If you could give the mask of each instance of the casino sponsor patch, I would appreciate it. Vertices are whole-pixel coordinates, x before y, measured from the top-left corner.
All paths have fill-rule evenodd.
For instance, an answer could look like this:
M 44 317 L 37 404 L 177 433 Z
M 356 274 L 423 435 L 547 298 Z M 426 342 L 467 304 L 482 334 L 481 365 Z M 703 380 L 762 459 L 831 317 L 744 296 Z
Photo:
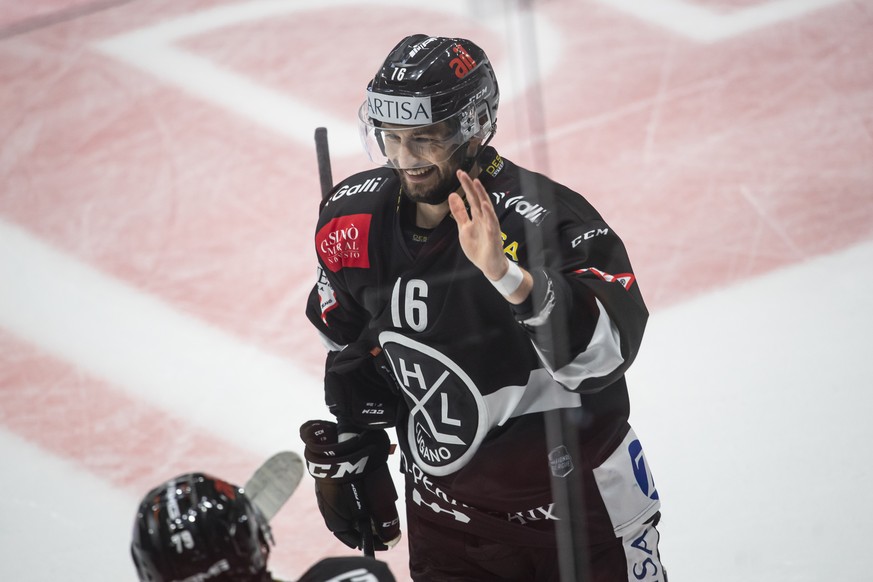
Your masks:
M 355 214 L 333 218 L 316 233 L 316 249 L 326 268 L 333 272 L 337 272 L 343 268 L 369 268 L 368 243 L 372 214 Z

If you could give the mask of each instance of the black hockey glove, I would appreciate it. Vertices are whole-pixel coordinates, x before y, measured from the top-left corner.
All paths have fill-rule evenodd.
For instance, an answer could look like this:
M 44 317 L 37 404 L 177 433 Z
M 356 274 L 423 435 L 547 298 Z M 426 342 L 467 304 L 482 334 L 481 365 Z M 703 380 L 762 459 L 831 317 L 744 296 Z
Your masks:
M 300 435 L 305 445 L 304 454 L 308 471 L 314 477 L 317 502 L 327 527 L 338 539 L 351 548 L 363 548 L 363 527 L 370 526 L 374 550 L 386 550 L 396 544 L 401 537 L 398 513 L 395 504 L 398 496 L 387 465 L 390 443 L 387 433 L 383 430 L 370 430 L 338 444 L 337 439 L 337 425 L 331 421 L 315 420 L 304 423 L 300 428 Z

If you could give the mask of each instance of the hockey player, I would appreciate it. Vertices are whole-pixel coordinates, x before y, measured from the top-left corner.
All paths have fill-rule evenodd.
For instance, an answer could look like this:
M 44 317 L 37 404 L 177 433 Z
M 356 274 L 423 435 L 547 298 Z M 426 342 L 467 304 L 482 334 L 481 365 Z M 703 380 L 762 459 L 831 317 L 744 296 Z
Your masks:
M 306 312 L 328 346 L 324 397 L 336 421 L 311 421 L 300 427 L 326 526 L 350 546 L 360 547 L 372 532 L 377 550 L 392 546 L 401 536 L 393 506 L 396 495 L 385 467 L 389 444 L 384 428 L 396 427 L 404 479 L 411 575 L 414 580 L 559 580 L 555 505 L 550 480 L 576 473 L 582 486 L 570 493 L 583 499 L 590 581 L 666 580 L 658 551 L 659 500 L 638 439 L 628 423 L 629 405 L 625 374 L 638 352 L 648 315 L 622 241 L 587 200 L 567 187 L 515 165 L 488 145 L 495 132 L 500 91 L 491 64 L 482 49 L 467 39 L 409 35 L 392 50 L 368 86 L 358 117 L 366 150 L 379 168 L 354 175 L 336 185 L 323 202 L 314 236 L 319 272 Z M 564 408 L 578 411 L 579 431 L 575 447 L 547 446 L 545 413 Z
M 257 506 L 248 499 L 243 489 L 203 473 L 189 473 L 172 478 L 149 491 L 142 500 L 135 519 L 131 552 L 140 582 L 198 582 L 202 581 L 255 582 L 276 582 L 268 569 L 270 546 L 273 542 L 268 522 Z M 384 563 L 366 556 L 325 558 L 311 567 L 297 582 L 354 581 L 391 582 L 395 580 Z

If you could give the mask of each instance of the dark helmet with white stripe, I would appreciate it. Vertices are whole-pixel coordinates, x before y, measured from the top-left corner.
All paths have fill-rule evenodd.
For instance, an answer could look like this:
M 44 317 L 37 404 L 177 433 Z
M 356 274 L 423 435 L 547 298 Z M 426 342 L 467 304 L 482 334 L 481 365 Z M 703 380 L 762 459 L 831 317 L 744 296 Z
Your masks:
M 154 488 L 142 499 L 134 523 L 131 553 L 140 580 L 158 582 L 197 580 L 259 582 L 271 580 L 267 564 L 272 538 L 267 520 L 246 496 L 243 489 L 202 473 L 182 474 Z
M 419 34 L 406 37 L 392 50 L 367 88 L 366 99 L 359 110 L 361 136 L 370 159 L 379 165 L 393 167 L 394 165 L 385 152 L 385 136 L 430 125 L 444 124 L 443 146 L 451 153 L 474 138 L 478 138 L 483 146 L 490 140 L 496 130 L 496 117 L 499 101 L 499 88 L 491 63 L 483 50 L 473 42 L 462 38 L 433 37 Z

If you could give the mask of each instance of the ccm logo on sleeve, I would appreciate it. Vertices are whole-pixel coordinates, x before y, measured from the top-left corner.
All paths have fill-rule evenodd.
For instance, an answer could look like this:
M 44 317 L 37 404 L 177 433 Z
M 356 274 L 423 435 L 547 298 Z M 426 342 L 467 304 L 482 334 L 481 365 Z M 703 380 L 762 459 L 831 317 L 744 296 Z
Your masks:
M 370 226 L 372 215 L 368 214 L 356 214 L 333 218 L 316 233 L 316 249 L 326 268 L 334 273 L 345 267 L 354 268 L 369 268 L 368 243 Z

